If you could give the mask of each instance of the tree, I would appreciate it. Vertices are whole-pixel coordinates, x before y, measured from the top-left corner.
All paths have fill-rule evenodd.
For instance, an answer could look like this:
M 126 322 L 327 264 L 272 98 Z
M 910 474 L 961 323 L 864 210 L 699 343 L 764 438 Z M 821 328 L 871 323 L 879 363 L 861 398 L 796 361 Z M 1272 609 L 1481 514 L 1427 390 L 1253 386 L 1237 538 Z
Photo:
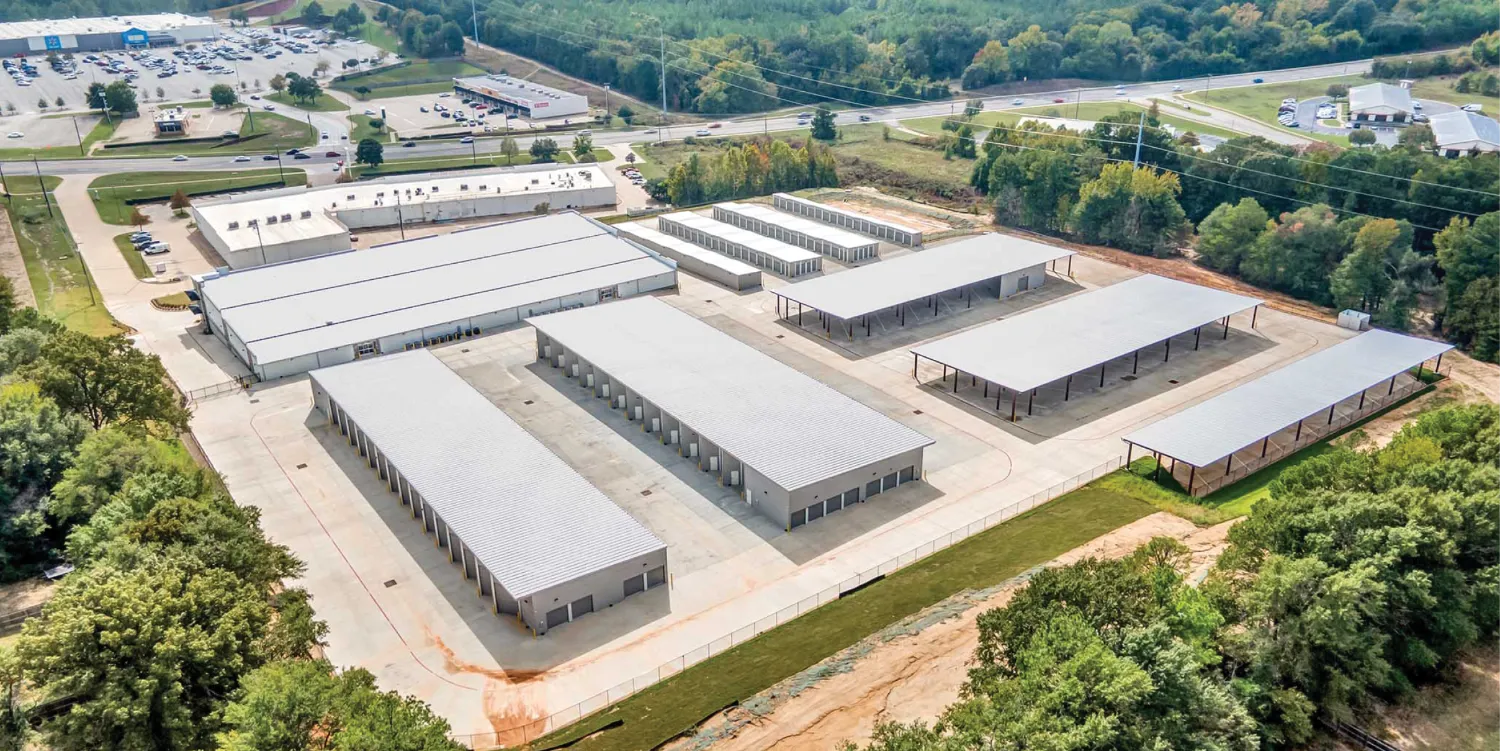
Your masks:
M 119 113 L 129 113 L 138 111 L 136 94 L 124 80 L 117 80 L 105 86 L 105 100 L 110 110 Z
M 964 158 L 974 158 L 976 154 L 976 146 L 972 127 L 967 123 L 963 123 L 957 130 L 948 149 L 949 155 Z
M 187 208 L 191 206 L 191 200 L 187 195 L 182 188 L 178 188 L 173 194 L 169 200 L 169 206 L 176 212 L 180 213 Z
M 1332 303 L 1328 288 L 1328 279 L 1346 252 L 1344 242 L 1339 232 L 1335 215 L 1327 205 L 1313 205 L 1281 216 L 1278 223 L 1261 234 L 1242 260 L 1240 268 L 1244 279 L 1252 283 L 1325 304 Z
M 155 88 L 155 94 L 158 99 L 164 99 L 165 95 L 164 87 L 159 86 Z
M 1350 88 L 1347 84 L 1339 83 L 1329 84 L 1326 90 L 1326 95 L 1335 101 L 1343 98 L 1347 98 Z
M 627 124 L 631 124 L 636 113 L 634 111 L 629 105 L 621 105 L 617 112 L 618 117 Z
M 354 91 L 362 100 L 368 97 L 372 90 L 367 86 L 361 85 L 354 88 Z
M 515 157 L 519 154 L 519 149 L 516 139 L 510 136 L 505 136 L 500 145 L 500 153 L 506 157 L 507 161 L 507 165 L 512 165 Z
M 314 76 L 321 76 L 327 73 L 327 71 L 331 68 L 331 64 L 326 60 L 320 59 L 314 68 Z
M 1007 45 L 1008 59 L 1016 77 L 1043 79 L 1054 76 L 1063 56 L 1063 47 L 1049 38 L 1038 25 L 1033 25 L 1009 40 Z
M 811 124 L 811 134 L 813 138 L 824 141 L 833 141 L 837 139 L 837 131 L 834 124 L 835 116 L 827 107 L 820 105 L 815 112 Z
M 961 77 L 961 86 L 967 90 L 972 90 L 1009 80 L 1011 72 L 1008 52 L 999 40 L 990 40 L 975 54 L 971 64 L 965 68 Z
M 544 163 L 554 161 L 555 157 L 559 150 L 557 143 L 552 138 L 538 138 L 533 141 L 530 148 L 533 163 Z
M 356 163 L 367 164 L 373 167 L 377 167 L 384 162 L 382 143 L 370 138 L 363 138 L 356 146 Z
M 54 335 L 41 360 L 24 369 L 23 374 L 41 387 L 42 392 L 53 399 L 64 409 L 87 419 L 97 429 L 115 423 L 167 433 L 181 432 L 186 429 L 188 414 L 180 405 L 176 394 L 166 381 L 166 375 L 158 356 L 140 351 L 122 335 L 96 337 L 63 329 Z
M 1471 222 L 1461 217 L 1453 217 L 1448 226 L 1434 237 L 1437 259 L 1443 273 L 1444 305 L 1442 323 L 1445 333 L 1459 345 L 1470 349 L 1476 358 L 1494 362 L 1500 343 L 1500 305 L 1493 304 L 1500 281 L 1500 212 L 1490 212 Z
M 290 80 L 288 87 L 288 93 L 299 102 L 306 104 L 310 104 L 322 95 L 322 89 L 312 77 L 306 76 L 299 76 Z
M 66 105 L 66 101 L 62 96 L 58 96 L 54 101 L 54 105 L 60 108 L 64 108 Z
M 139 230 L 151 222 L 151 218 L 147 215 L 137 206 L 132 208 L 128 222 Z
M 572 148 L 572 152 L 575 157 L 581 159 L 585 156 L 592 156 L 592 152 L 593 146 L 591 136 L 585 135 L 580 135 L 574 137 Z
M 1368 146 L 1376 143 L 1377 137 L 1373 131 L 1366 129 L 1358 129 L 1351 132 L 1348 137 L 1351 145 L 1356 146 Z
M 322 5 L 316 0 L 312 0 L 305 8 L 303 12 L 303 18 L 310 24 L 316 25 L 322 23 L 326 17 Z
M 50 104 L 46 97 L 44 96 L 38 98 L 37 106 L 41 110 L 46 110 Z
M 278 73 L 270 79 L 269 84 L 270 88 L 278 94 L 284 91 L 287 86 L 287 77 Z
M 101 110 L 108 108 L 108 101 L 106 97 L 104 84 L 97 82 L 92 82 L 87 88 L 85 94 L 85 100 L 89 108 Z M 13 105 L 10 109 L 13 111 Z
M 173 465 L 190 459 L 164 442 L 112 426 L 91 433 L 82 441 L 70 465 L 52 488 L 47 505 L 47 512 L 65 526 L 86 521 L 120 491 L 131 476 L 150 467 Z
M 209 96 L 215 107 L 230 107 L 236 104 L 238 100 L 237 95 L 233 87 L 225 84 L 215 84 L 210 89 Z
M 1420 123 L 1415 123 L 1402 130 L 1398 136 L 1398 145 L 1414 149 L 1429 148 L 1436 148 L 1435 136 L 1430 126 Z
M 1237 204 L 1222 204 L 1199 224 L 1196 247 L 1199 264 L 1234 275 L 1238 275 L 1240 263 L 1257 237 L 1266 230 L 1269 217 L 1255 199 L 1246 197 Z
M 1114 163 L 1102 168 L 1099 178 L 1080 187 L 1078 203 L 1073 212 L 1072 226 L 1086 241 L 1118 247 L 1136 253 L 1163 256 L 1170 254 L 1182 240 L 1189 226 L 1184 213 L 1176 198 L 1181 189 L 1176 174 L 1159 173 L 1148 167 L 1134 169 L 1128 164 Z
M 247 12 L 242 8 L 233 8 L 227 16 L 232 22 L 237 23 L 241 26 L 247 26 L 250 20 Z
M 16 313 L 20 307 L 19 301 L 16 295 L 14 284 L 9 277 L 0 276 L 0 335 L 9 333 L 12 329 Z
M 79 443 L 83 440 L 86 427 L 81 419 L 65 412 L 31 383 L 12 383 L 0 387 L 0 445 L 4 445 L 4 460 L 0 464 L 0 571 L 7 579 L 15 577 L 19 566 L 42 562 L 48 547 L 40 537 L 46 523 L 40 508 L 46 491 L 62 475 Z

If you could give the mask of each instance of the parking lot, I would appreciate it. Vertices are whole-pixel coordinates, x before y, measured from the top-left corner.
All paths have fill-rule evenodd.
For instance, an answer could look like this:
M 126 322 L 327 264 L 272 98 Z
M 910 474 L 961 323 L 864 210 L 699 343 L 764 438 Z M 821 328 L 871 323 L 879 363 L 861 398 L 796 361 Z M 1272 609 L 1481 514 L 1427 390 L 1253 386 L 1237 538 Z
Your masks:
M 363 107 L 377 114 L 384 108 L 387 123 L 402 137 L 410 137 L 457 132 L 504 132 L 508 130 L 523 136 L 530 131 L 545 129 L 543 125 L 517 117 L 507 120 L 499 115 L 480 117 L 484 110 L 475 110 L 463 104 L 456 95 L 443 93 L 390 98 L 364 103 Z M 453 117 L 457 113 L 476 118 L 473 125 L 467 125 Z M 356 110 L 361 106 L 356 102 Z
M 107 84 L 130 77 L 144 117 L 156 103 L 206 101 L 210 87 L 222 83 L 235 87 L 245 99 L 252 93 L 267 93 L 272 77 L 290 72 L 312 75 L 320 60 L 330 64 L 324 80 L 341 72 L 344 60 L 373 60 L 383 51 L 364 42 L 347 40 L 318 43 L 281 37 L 261 28 L 231 29 L 221 26 L 220 41 L 181 47 L 163 47 L 137 52 L 74 52 L 71 70 L 65 55 L 58 59 L 64 72 L 53 69 L 42 55 L 25 58 L 37 74 L 19 79 L 0 74 L 0 133 L 20 132 L 23 137 L 5 139 L 3 148 L 37 148 L 78 142 L 72 127 L 55 128 L 47 115 L 83 111 L 87 87 L 94 82 Z M 258 36 L 271 38 L 273 42 L 252 48 Z M 85 138 L 94 121 L 78 123 Z M 49 105 L 42 110 L 38 100 L 45 100 Z M 385 62 L 394 62 L 397 58 L 388 54 Z M 54 103 L 61 97 L 62 108 Z

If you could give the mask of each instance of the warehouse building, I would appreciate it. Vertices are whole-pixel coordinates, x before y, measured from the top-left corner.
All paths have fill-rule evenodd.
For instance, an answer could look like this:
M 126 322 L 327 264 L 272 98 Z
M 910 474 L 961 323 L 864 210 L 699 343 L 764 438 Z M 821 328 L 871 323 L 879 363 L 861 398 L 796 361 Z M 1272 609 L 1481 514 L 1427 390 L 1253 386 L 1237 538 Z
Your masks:
M 428 351 L 415 351 L 317 370 L 309 375 L 314 404 L 424 528 L 497 614 L 514 614 L 538 635 L 667 581 L 667 546 Z M 409 408 L 413 395 L 420 395 L 421 408 Z
M 799 248 L 775 239 L 688 211 L 658 216 L 658 230 L 771 271 L 785 277 L 792 278 L 821 271 L 823 259 L 819 254 Z
M 193 278 L 207 329 L 225 343 L 259 379 L 270 380 L 368 357 L 480 335 L 540 313 L 585 306 L 676 286 L 676 264 L 659 254 L 616 237 L 607 226 L 571 212 L 472 228 L 447 234 L 240 271 L 217 272 Z
M 1374 83 L 1366 85 L 1354 87 L 1349 90 L 1349 120 L 1351 125 L 1356 128 L 1366 125 L 1378 124 L 1389 125 L 1395 124 L 1404 125 L 1409 123 L 1414 110 L 1409 89 L 1384 83 Z
M 188 16 L 178 13 L 164 13 L 124 16 L 41 20 L 0 23 L 0 57 L 44 55 L 50 52 L 92 52 L 176 45 L 218 39 L 218 26 L 212 18 Z
M 1429 123 L 1434 135 L 1437 154 L 1447 157 L 1455 157 L 1483 152 L 1500 151 L 1500 122 L 1477 113 L 1458 110 L 1433 116 Z
M 459 96 L 485 103 L 490 109 L 532 120 L 573 117 L 587 117 L 590 108 L 586 96 L 560 90 L 501 74 L 453 79 L 454 90 Z
M 915 247 L 923 244 L 923 235 L 921 230 L 898 223 L 802 198 L 786 193 L 775 193 L 773 197 L 773 206 L 777 209 L 872 236 L 895 244 Z
M 1254 327 L 1260 300 L 1148 274 L 1063 300 L 1017 316 L 1007 318 L 914 348 L 913 377 L 921 379 L 919 367 L 923 360 L 942 366 L 942 383 L 946 382 L 951 368 L 955 395 L 965 381 L 970 391 L 982 386 L 984 399 L 994 395 L 996 412 L 1009 411 L 1009 420 L 1016 421 L 1019 395 L 1027 394 L 1026 411 L 1030 416 L 1038 390 L 1061 383 L 1062 401 L 1069 401 L 1075 377 L 1098 368 L 1098 386 L 1104 387 L 1111 362 L 1124 358 L 1116 377 L 1132 380 L 1137 376 L 1142 350 L 1164 344 L 1163 363 L 1170 360 L 1173 338 L 1191 333 L 1194 351 L 1200 347 L 1203 328 L 1220 324 L 1224 338 L 1229 337 L 1231 316 L 1253 309 L 1250 327 Z
M 916 303 L 938 315 L 944 296 L 950 296 L 970 307 L 976 293 L 1002 299 L 1043 286 L 1048 265 L 1066 258 L 1070 263 L 1074 251 L 1006 235 L 988 233 L 874 264 L 794 284 L 772 291 L 777 299 L 777 313 L 784 321 L 794 318 L 800 326 L 804 309 L 817 311 L 819 324 L 828 335 L 837 332 L 851 339 L 860 326 L 869 337 L 872 320 L 884 312 L 893 312 L 899 325 L 905 326 L 909 312 L 914 318 L 925 313 L 915 309 Z
M 350 230 L 532 213 L 543 203 L 551 209 L 584 209 L 615 206 L 616 190 L 608 175 L 596 165 L 560 168 L 556 164 L 494 171 L 403 176 L 309 189 L 301 187 L 262 192 L 194 205 L 191 211 L 200 231 L 230 268 L 239 269 L 300 259 L 351 248 Z
M 527 319 L 537 332 L 538 356 L 564 372 L 678 452 L 737 491 L 755 510 L 789 530 L 923 477 L 923 451 L 934 441 L 656 298 L 640 298 L 597 309 L 572 310 Z
M 798 246 L 845 263 L 853 263 L 878 258 L 878 242 L 832 226 L 778 211 L 762 205 L 725 202 L 713 206 L 713 218 L 717 220 Z
M 1128 460 L 1136 446 L 1156 455 L 1158 473 L 1166 459 L 1171 459 L 1170 471 L 1191 495 L 1204 495 L 1242 478 L 1400 400 L 1426 386 L 1421 376 L 1426 361 L 1436 358 L 1434 369 L 1441 368 L 1442 356 L 1452 345 L 1383 331 L 1368 331 L 1195 405 L 1125 436 Z
M 676 262 L 680 271 L 686 271 L 734 290 L 752 289 L 761 285 L 761 271 L 753 266 L 658 231 L 653 221 L 640 221 L 614 225 L 617 230 L 628 239 L 660 253 Z

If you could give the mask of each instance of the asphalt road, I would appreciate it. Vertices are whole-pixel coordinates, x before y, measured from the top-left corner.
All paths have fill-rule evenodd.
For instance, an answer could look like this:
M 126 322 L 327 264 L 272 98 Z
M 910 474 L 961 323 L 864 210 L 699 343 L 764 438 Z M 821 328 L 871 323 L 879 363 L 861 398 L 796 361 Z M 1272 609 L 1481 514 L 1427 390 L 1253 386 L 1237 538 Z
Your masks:
M 1128 85 L 1122 94 L 1113 87 L 1072 89 L 1015 96 L 998 96 L 985 99 L 986 110 L 993 111 L 1037 106 L 1061 97 L 1068 102 L 1099 102 L 1158 96 L 1201 90 L 1253 85 L 1257 77 L 1267 84 L 1369 72 L 1372 61 L 1367 59 L 1345 63 Z M 258 167 L 270 164 L 252 155 L 252 163 L 235 163 L 231 157 L 194 157 L 185 162 L 174 162 L 169 158 L 102 158 L 48 161 L 46 171 L 51 174 L 87 174 L 118 171 L 225 170 Z M 956 114 L 963 105 L 962 100 L 848 110 L 837 113 L 839 124 L 855 124 L 858 114 L 867 114 L 873 123 Z M 284 161 L 290 167 L 314 167 L 332 164 L 336 159 L 321 156 L 326 150 L 344 151 L 339 136 L 349 131 L 345 113 L 308 113 L 293 107 L 278 105 L 277 112 L 290 117 L 310 118 L 314 127 L 331 134 L 324 147 L 313 147 L 319 156 L 310 160 Z M 498 152 L 501 138 L 481 138 L 474 144 L 420 142 L 414 148 L 387 147 L 388 159 L 453 156 Z M 795 114 L 772 117 L 755 116 L 724 120 L 720 126 L 708 130 L 714 137 L 794 130 L 807 127 L 798 123 Z M 699 123 L 662 128 L 660 133 L 650 133 L 645 129 L 595 130 L 592 141 L 599 146 L 655 140 L 679 140 L 709 126 Z M 552 136 L 564 150 L 571 145 L 572 137 L 560 134 Z M 518 146 L 527 149 L 534 137 L 517 137 Z M 1023 100 L 1021 105 L 1010 104 L 1016 98 Z

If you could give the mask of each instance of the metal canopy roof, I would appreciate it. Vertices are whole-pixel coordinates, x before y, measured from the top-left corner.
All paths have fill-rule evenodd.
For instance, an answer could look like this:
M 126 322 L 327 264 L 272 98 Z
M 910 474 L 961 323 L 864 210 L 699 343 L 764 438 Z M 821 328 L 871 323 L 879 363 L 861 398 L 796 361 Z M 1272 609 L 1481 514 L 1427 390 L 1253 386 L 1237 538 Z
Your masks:
M 415 350 L 313 371 L 310 377 L 329 394 L 513 597 L 521 598 L 633 558 L 663 549 L 665 544 L 426 350 Z
M 1445 352 L 1451 345 L 1383 331 L 1370 331 L 1302 359 L 1273 372 L 1218 395 L 1125 436 L 1124 440 L 1198 467 L 1210 465 L 1239 450 Z
M 1073 251 L 1005 235 L 989 233 L 784 287 L 772 293 L 846 320 L 1018 271 L 1072 255 Z
M 1260 300 L 1152 275 L 1143 275 L 951 336 L 911 349 L 913 353 L 1017 391 L 1028 391 L 1088 369 L 1182 333 L 1261 304 Z
M 793 490 L 907 451 L 931 445 L 933 440 L 653 297 L 641 297 L 600 306 L 538 316 L 527 321 L 569 351 L 595 365 L 782 488 Z
M 847 250 L 878 245 L 878 240 L 851 232 L 831 225 L 779 211 L 771 207 L 759 204 L 723 202 L 714 206 L 716 211 L 722 211 L 750 219 L 758 220 L 807 237 L 825 242 L 838 248 Z

